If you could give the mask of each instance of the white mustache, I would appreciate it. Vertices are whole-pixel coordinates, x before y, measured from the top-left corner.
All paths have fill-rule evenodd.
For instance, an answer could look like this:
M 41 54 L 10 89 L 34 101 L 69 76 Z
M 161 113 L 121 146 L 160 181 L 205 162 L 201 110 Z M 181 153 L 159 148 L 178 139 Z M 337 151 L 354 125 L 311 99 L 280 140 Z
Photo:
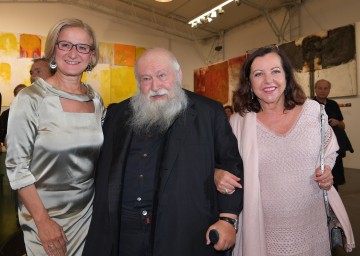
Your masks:
M 148 97 L 157 96 L 159 96 L 168 95 L 169 91 L 166 89 L 162 89 L 155 91 L 151 90 L 148 94 Z

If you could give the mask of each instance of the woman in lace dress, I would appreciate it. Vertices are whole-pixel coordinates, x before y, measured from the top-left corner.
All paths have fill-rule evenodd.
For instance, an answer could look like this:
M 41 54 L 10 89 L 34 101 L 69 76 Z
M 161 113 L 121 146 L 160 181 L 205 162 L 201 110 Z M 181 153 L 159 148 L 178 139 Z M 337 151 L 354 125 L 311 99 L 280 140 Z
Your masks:
M 96 39 L 92 29 L 81 21 L 76 19 L 64 19 L 55 24 L 48 34 L 46 43 L 45 56 L 52 68 L 56 68 L 56 73 L 45 80 L 39 78 L 30 86 L 22 90 L 12 103 L 9 117 L 7 138 L 8 146 L 6 164 L 8 176 L 13 189 L 17 191 L 19 198 L 19 221 L 23 230 L 27 256 L 54 255 L 81 255 L 92 214 L 92 204 L 94 193 L 94 187 L 93 180 L 95 163 L 98 157 L 103 140 L 102 123 L 105 114 L 105 110 L 101 97 L 88 85 L 80 81 L 84 70 L 91 70 L 97 64 L 98 56 L 98 48 Z
M 240 87 L 234 94 L 234 108 L 237 113 L 232 116 L 230 122 L 234 132 L 238 139 L 239 150 L 244 162 L 244 207 L 240 219 L 240 225 L 234 255 L 255 255 L 259 256 L 276 255 L 331 256 L 326 215 L 322 189 L 330 190 L 332 183 L 331 169 L 335 162 L 338 147 L 336 138 L 330 128 L 326 126 L 325 145 L 325 171 L 322 175 L 319 166 L 319 157 L 321 141 L 320 104 L 312 100 L 308 100 L 300 87 L 295 80 L 291 66 L 285 55 L 275 45 L 258 49 L 249 55 L 241 70 Z M 221 170 L 216 170 L 215 181 L 219 191 L 229 193 L 239 186 L 235 176 Z

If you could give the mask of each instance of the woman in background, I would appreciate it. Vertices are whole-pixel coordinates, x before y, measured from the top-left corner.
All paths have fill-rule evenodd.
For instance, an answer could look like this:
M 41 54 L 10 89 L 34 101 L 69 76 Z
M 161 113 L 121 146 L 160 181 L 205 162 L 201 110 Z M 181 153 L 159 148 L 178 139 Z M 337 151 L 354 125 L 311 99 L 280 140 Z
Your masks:
M 23 89 L 15 99 L 11 106 L 7 139 L 8 147 L 6 165 L 11 187 L 18 192 L 19 200 L 19 220 L 24 233 L 24 237 L 27 255 L 81 255 L 91 218 L 94 189 L 93 179 L 95 163 L 98 157 L 103 141 L 102 129 L 101 125 L 105 114 L 105 109 L 101 97 L 87 84 L 81 82 L 81 78 L 84 71 L 93 69 L 98 61 L 98 45 L 93 31 L 88 25 L 77 19 L 65 19 L 56 23 L 50 30 L 47 36 L 45 58 L 56 71 L 54 75 L 44 80 L 39 78 L 29 87 Z

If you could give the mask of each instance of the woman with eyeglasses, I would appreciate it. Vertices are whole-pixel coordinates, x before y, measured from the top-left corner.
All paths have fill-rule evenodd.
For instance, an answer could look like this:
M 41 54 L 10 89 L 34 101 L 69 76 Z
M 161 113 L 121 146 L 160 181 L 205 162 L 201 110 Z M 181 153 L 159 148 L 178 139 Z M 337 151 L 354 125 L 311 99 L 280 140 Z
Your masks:
M 295 79 L 290 63 L 284 54 L 275 46 L 261 48 L 249 53 L 240 73 L 240 86 L 233 94 L 233 105 L 236 113 L 231 116 L 230 123 L 238 140 L 238 144 L 244 165 L 244 202 L 243 211 L 239 218 L 240 226 L 234 251 L 234 255 L 278 256 L 282 255 L 313 256 L 331 256 L 326 213 L 324 203 L 323 190 L 329 190 L 329 196 L 347 220 L 347 215 L 339 197 L 332 186 L 333 180 L 331 169 L 335 162 L 338 147 L 335 135 L 326 121 L 325 134 L 325 172 L 321 174 L 319 158 L 321 145 L 321 123 L 320 106 L 317 102 L 307 99 L 305 94 Z M 219 191 L 225 193 L 230 193 L 239 185 L 235 176 L 223 170 L 217 170 L 215 176 L 215 182 Z M 353 237 L 348 242 L 350 247 L 354 245 Z
M 94 190 L 93 180 L 95 164 L 103 142 L 102 124 L 105 114 L 105 109 L 101 97 L 88 84 L 81 82 L 83 72 L 94 68 L 97 63 L 99 55 L 97 41 L 94 33 L 90 26 L 77 19 L 65 19 L 56 23 L 50 30 L 47 37 L 45 51 L 45 58 L 56 71 L 54 75 L 44 80 L 39 78 L 30 86 L 22 90 L 12 103 L 9 120 L 7 140 L 8 144 L 6 163 L 7 171 L 11 187 L 18 192 L 19 200 L 19 221 L 23 231 L 27 255 L 81 255 L 91 219 Z

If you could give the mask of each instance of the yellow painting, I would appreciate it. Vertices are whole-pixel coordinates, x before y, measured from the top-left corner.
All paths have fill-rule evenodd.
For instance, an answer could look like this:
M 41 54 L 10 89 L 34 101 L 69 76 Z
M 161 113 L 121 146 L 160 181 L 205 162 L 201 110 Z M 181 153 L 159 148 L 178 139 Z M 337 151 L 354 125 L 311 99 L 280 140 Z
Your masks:
M 6 57 L 4 56 L 18 58 L 19 56 L 19 43 L 18 39 L 16 35 L 12 33 L 0 33 L 0 56 Z
M 41 56 L 41 37 L 36 35 L 26 34 L 21 34 L 20 37 L 20 57 L 23 58 L 40 58 Z
M 17 85 L 21 83 L 26 85 L 30 85 L 29 74 L 29 69 L 33 60 L 25 58 L 24 59 L 3 57 L 0 56 L 0 92 L 2 96 L 2 106 L 6 107 L 10 106 L 11 103 L 14 97 L 13 90 Z
M 100 54 L 98 63 L 105 64 L 114 64 L 114 44 L 110 43 L 106 43 L 100 42 L 99 45 L 99 50 Z
M 136 82 L 134 74 L 134 68 L 132 67 L 112 67 L 111 70 L 111 82 L 110 89 L 111 101 L 112 103 L 116 103 L 124 100 L 132 96 L 137 93 L 137 89 Z
M 107 106 L 111 103 L 110 100 L 110 65 L 108 64 L 98 64 L 92 71 L 88 72 L 84 72 L 82 79 L 82 81 L 87 83 L 96 91 L 100 94 L 103 100 L 105 106 Z
M 136 61 L 142 54 L 142 53 L 146 51 L 146 48 L 142 47 L 136 47 Z

